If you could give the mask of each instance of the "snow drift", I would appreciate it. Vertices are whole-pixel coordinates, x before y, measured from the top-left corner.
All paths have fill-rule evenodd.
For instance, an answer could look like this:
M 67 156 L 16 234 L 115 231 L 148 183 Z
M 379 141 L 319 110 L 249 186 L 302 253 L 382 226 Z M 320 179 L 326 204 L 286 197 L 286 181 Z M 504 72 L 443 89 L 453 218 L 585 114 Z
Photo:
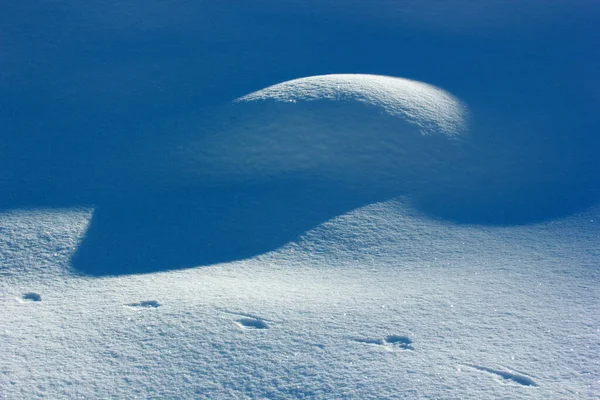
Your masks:
M 422 170 L 442 169 L 445 151 L 458 143 L 456 139 L 465 134 L 467 129 L 468 112 L 461 100 L 438 88 L 424 83 L 398 78 L 372 75 L 343 74 L 308 77 L 280 83 L 238 98 L 217 115 L 209 132 L 198 132 L 193 145 L 185 144 L 186 157 L 192 156 L 191 168 L 203 179 L 258 181 L 291 177 L 309 177 L 313 179 L 348 183 L 377 181 L 384 184 L 407 184 L 435 172 Z

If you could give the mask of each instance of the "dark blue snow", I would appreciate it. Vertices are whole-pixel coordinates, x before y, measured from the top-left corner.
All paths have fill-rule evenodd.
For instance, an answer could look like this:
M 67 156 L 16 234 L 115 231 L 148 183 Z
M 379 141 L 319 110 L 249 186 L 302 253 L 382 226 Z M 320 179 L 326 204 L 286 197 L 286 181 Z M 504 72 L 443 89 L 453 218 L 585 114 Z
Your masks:
M 93 206 L 95 210 L 89 230 L 71 262 L 75 271 L 92 275 L 141 273 L 230 261 L 257 255 L 275 249 L 330 218 L 366 204 L 405 194 L 404 188 L 364 184 L 350 186 L 324 181 L 318 176 L 283 176 L 258 184 L 195 184 L 178 178 L 165 154 L 178 143 L 182 122 L 253 91 L 294 78 L 335 73 L 362 73 L 402 77 L 429 83 L 445 89 L 468 104 L 472 118 L 467 151 L 455 160 L 451 170 L 437 175 L 411 195 L 415 206 L 433 217 L 460 223 L 511 225 L 554 219 L 586 208 L 600 200 L 600 60 L 597 4 L 579 8 L 563 4 L 566 10 L 547 11 L 544 1 L 528 1 L 529 8 L 539 7 L 542 12 L 516 10 L 506 21 L 470 28 L 451 12 L 438 30 L 433 23 L 410 23 L 409 18 L 397 20 L 376 11 L 376 1 L 362 17 L 361 2 L 296 11 L 297 4 L 281 2 L 147 2 L 70 2 L 44 3 L 25 1 L 0 5 L 0 209 Z

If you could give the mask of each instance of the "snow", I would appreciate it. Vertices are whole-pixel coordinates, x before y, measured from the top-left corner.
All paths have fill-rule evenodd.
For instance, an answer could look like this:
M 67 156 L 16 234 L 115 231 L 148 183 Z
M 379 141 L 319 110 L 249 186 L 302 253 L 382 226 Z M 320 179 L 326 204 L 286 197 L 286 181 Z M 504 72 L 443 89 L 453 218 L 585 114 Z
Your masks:
M 353 74 L 345 75 L 331 75 L 302 78 L 275 85 L 241 97 L 235 101 L 243 102 L 272 100 L 285 102 L 312 101 L 322 99 L 342 101 L 359 101 L 383 109 L 386 113 L 405 119 L 419 126 L 422 134 L 429 134 L 438 132 L 451 136 L 463 134 L 466 129 L 467 120 L 465 106 L 457 99 L 440 89 L 424 83 L 393 77 Z
M 305 1 L 211 2 L 113 1 L 12 3 L 1 11 L 0 118 L 0 399 L 148 398 L 157 399 L 600 399 L 600 162 L 597 30 L 598 4 L 587 0 L 403 1 Z
M 403 198 L 370 205 L 333 219 L 278 250 L 243 261 L 170 272 L 100 278 L 64 274 L 69 260 L 59 259 L 42 274 L 25 272 L 81 238 L 82 228 L 90 219 L 90 211 L 12 212 L 1 216 L 4 242 L 25 234 L 25 249 L 2 261 L 2 350 L 0 386 L 6 398 L 142 397 L 215 398 L 454 398 L 493 399 L 596 398 L 600 392 L 598 293 L 598 224 L 598 208 L 562 220 L 511 228 L 455 225 L 434 221 L 413 209 Z M 23 302 L 18 299 L 31 289 L 43 296 L 40 302 Z M 37 214 L 41 223 L 15 225 Z M 48 241 L 47 230 L 58 233 Z
M 203 116 L 196 126 L 192 124 L 180 147 L 180 151 L 172 156 L 174 165 L 185 163 L 177 172 L 181 176 L 181 169 L 190 171 L 194 182 L 213 182 L 282 180 L 291 178 L 332 181 L 359 186 L 376 183 L 380 186 L 397 186 L 396 193 L 434 174 L 433 170 L 443 170 L 459 146 L 458 140 L 468 132 L 468 110 L 460 100 L 439 88 L 420 82 L 386 76 L 347 74 L 308 77 L 280 83 L 243 96 L 217 111 L 210 118 Z

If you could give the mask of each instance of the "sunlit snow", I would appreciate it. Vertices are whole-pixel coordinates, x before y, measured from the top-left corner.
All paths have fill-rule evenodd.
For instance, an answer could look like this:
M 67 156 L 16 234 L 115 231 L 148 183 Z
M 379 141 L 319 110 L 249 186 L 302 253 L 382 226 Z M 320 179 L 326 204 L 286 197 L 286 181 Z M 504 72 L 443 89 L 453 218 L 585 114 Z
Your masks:
M 588 399 L 600 399 L 600 156 L 598 3 L 584 0 L 313 1 L 195 2 L 193 1 L 6 2 L 0 14 L 0 400 L 55 399 Z

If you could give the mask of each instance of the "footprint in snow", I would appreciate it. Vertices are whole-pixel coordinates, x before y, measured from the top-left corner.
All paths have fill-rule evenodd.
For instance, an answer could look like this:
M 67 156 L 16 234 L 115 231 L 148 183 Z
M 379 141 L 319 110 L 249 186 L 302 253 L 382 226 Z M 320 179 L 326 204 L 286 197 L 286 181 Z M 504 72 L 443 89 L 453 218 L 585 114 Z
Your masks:
M 37 302 L 41 301 L 41 295 L 37 293 L 33 292 L 27 292 L 22 295 L 22 299 L 26 301 Z
M 397 335 L 390 335 L 383 339 L 363 339 L 365 338 L 353 339 L 353 340 L 359 343 L 367 344 L 372 345 L 384 346 L 390 348 L 398 348 L 404 350 L 415 350 L 412 346 L 413 341 L 409 337 L 405 336 Z
M 127 306 L 135 308 L 156 308 L 160 307 L 160 303 L 158 301 L 154 300 L 144 300 L 146 301 L 142 301 L 135 303 L 131 303 L 127 304 Z
M 529 377 L 522 374 L 517 374 L 512 371 L 508 370 L 499 370 L 480 366 L 476 365 L 469 364 L 466 366 L 476 369 L 476 370 L 490 374 L 500 378 L 505 381 L 513 382 L 525 386 L 537 386 L 537 384 Z
M 252 314 L 236 312 L 231 311 L 222 309 L 220 311 L 234 316 L 241 317 L 241 318 L 235 320 L 235 323 L 240 327 L 244 329 L 269 329 L 269 325 L 267 323 L 268 320 L 265 319 Z
M 390 345 L 401 348 L 401 349 L 410 350 L 414 350 L 412 346 L 411 347 L 412 341 L 409 337 L 405 336 L 395 335 L 390 335 L 385 338 L 385 342 Z
M 266 322 L 260 319 L 246 317 L 244 318 L 238 319 L 236 322 L 239 326 L 245 329 L 267 329 L 269 328 Z

